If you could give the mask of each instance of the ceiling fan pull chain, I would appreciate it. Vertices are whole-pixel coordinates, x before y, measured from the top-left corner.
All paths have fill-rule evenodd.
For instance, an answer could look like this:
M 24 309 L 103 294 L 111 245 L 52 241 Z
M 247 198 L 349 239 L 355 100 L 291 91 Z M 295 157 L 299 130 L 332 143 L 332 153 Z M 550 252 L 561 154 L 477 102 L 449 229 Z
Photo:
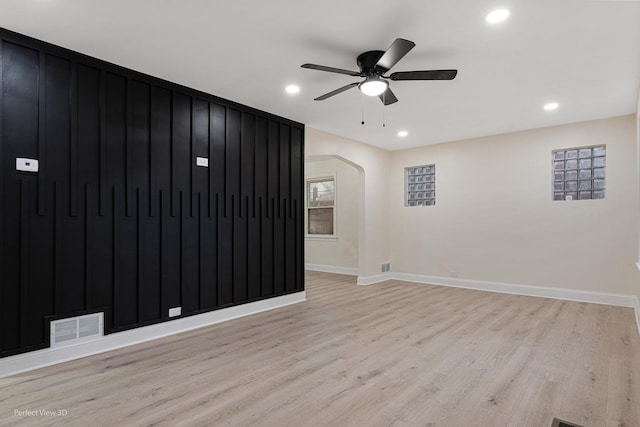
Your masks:
M 383 108 L 382 113 L 383 111 L 382 123 L 382 127 L 385 128 L 386 126 L 386 116 L 385 114 L 386 110 L 385 105 L 386 107 L 386 96 L 387 92 L 386 90 L 383 94 Z
M 362 114 L 361 123 L 363 125 L 365 124 L 364 117 L 364 94 L 361 93 L 361 110 Z

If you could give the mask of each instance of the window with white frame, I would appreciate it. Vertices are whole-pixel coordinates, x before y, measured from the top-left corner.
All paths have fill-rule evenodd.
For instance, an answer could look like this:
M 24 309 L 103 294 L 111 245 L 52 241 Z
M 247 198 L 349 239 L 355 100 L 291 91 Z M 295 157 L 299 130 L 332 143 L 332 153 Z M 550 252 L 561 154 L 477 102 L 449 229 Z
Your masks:
M 321 178 L 306 179 L 306 189 L 307 231 L 306 235 L 321 237 L 335 236 L 336 192 L 335 177 L 325 177 Z
M 574 200 L 605 199 L 605 169 L 606 145 L 598 145 L 597 146 L 583 147 L 552 151 L 553 171 L 553 200 Z
M 405 187 L 406 189 L 405 206 L 426 206 L 435 205 L 435 164 L 405 168 Z

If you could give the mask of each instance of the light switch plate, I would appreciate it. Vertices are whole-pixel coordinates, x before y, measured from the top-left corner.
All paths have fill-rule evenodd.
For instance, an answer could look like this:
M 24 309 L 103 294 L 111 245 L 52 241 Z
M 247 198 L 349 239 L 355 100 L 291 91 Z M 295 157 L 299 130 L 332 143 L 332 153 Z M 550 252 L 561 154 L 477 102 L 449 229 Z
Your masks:
M 16 158 L 16 171 L 34 172 L 38 172 L 39 168 L 39 164 L 38 160 L 34 159 L 24 158 Z
M 196 157 L 196 165 L 199 166 L 204 167 L 208 167 L 209 163 L 208 158 L 204 157 Z

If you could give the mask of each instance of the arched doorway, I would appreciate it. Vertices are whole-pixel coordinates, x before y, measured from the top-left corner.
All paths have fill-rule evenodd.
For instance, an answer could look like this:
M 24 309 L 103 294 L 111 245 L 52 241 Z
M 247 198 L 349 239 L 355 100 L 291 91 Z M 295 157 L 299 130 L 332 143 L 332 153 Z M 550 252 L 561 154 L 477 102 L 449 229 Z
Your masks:
M 364 171 L 362 167 L 337 155 L 317 155 L 306 157 L 305 162 L 305 193 L 307 202 L 312 195 L 306 193 L 314 186 L 314 182 L 333 179 L 335 187 L 334 233 L 330 235 L 324 235 L 310 234 L 309 221 L 309 212 L 305 203 L 305 268 L 312 270 L 358 275 L 361 252 L 364 222 Z

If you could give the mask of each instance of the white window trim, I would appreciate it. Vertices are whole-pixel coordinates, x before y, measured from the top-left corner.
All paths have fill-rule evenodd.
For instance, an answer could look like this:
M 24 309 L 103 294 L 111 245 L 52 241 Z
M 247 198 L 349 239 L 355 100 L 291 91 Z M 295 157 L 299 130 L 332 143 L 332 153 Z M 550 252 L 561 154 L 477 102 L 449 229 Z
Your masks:
M 337 174 L 335 173 L 329 175 L 310 176 L 305 178 L 305 188 L 304 193 L 305 199 L 305 216 L 304 220 L 305 234 L 305 240 L 316 241 L 334 241 L 338 240 L 337 223 L 337 201 L 338 197 Z M 314 182 L 328 180 L 332 179 L 334 183 L 334 194 L 333 217 L 333 234 L 330 235 L 308 234 L 308 182 Z

